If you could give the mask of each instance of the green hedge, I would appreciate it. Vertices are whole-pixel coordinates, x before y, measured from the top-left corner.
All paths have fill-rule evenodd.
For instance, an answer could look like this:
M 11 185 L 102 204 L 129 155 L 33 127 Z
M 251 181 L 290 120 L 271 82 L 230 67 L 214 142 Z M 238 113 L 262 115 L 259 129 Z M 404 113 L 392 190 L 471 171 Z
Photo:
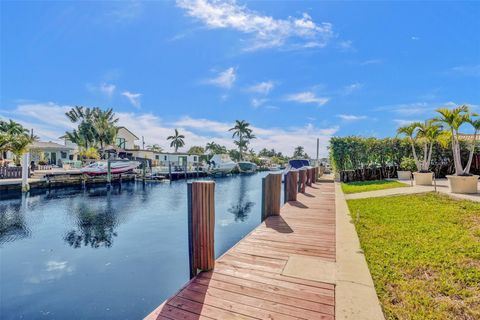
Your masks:
M 329 149 L 331 164 L 333 168 L 336 172 L 369 168 L 385 168 L 389 166 L 399 167 L 403 157 L 413 157 L 411 147 L 407 139 L 399 138 L 382 138 L 351 136 L 345 137 L 331 137 Z M 441 177 L 454 172 L 452 152 L 450 146 L 443 148 L 439 144 L 435 144 L 433 153 L 431 170 L 435 172 L 437 177 Z M 468 151 L 466 146 L 462 146 L 462 159 L 466 162 L 468 158 Z M 473 166 L 472 173 L 479 172 L 480 168 Z M 419 145 L 417 148 L 418 154 L 423 152 Z

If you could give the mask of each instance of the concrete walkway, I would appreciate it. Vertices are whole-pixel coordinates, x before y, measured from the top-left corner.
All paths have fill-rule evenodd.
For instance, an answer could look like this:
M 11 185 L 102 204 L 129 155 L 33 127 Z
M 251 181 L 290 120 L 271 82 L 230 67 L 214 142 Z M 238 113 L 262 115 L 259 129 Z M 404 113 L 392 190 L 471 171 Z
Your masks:
M 375 197 L 379 197 L 412 194 L 430 192 L 434 192 L 435 190 L 440 193 L 445 194 L 453 198 L 463 200 L 468 200 L 478 202 L 480 202 L 480 193 L 474 194 L 459 194 L 451 193 L 449 189 L 448 182 L 446 179 L 439 179 L 436 181 L 437 187 L 433 186 L 417 186 L 415 185 L 411 186 L 409 181 L 394 180 L 405 184 L 405 187 L 396 188 L 366 192 L 362 192 L 350 194 L 345 195 L 345 199 L 349 200 L 352 199 L 359 199 Z M 479 184 L 479 191 L 480 189 L 480 182 Z

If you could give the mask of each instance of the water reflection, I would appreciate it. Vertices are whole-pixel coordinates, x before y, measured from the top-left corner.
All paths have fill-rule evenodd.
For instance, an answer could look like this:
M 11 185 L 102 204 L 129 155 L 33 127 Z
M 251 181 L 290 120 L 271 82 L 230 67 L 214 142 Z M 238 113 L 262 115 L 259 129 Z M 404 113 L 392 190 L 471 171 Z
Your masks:
M 91 206 L 88 201 L 81 202 L 73 208 L 74 219 L 77 229 L 69 231 L 65 234 L 64 239 L 69 245 L 75 248 L 79 248 L 83 246 L 87 247 L 96 248 L 104 247 L 108 248 L 112 246 L 114 237 L 118 235 L 115 229 L 119 223 L 117 210 L 112 206 L 112 192 L 119 196 L 122 192 L 121 188 L 115 190 L 107 189 L 100 189 L 89 192 L 87 197 L 106 197 L 106 207 Z
M 228 211 L 234 215 L 234 218 L 235 222 L 244 222 L 248 217 L 248 212 L 249 214 L 252 208 L 255 204 L 254 202 L 249 201 L 245 202 L 241 201 L 240 202 L 231 206 L 228 210 Z
M 5 204 L 0 204 L 0 245 L 7 242 L 11 242 L 25 238 L 30 237 L 30 231 L 28 227 L 26 222 L 25 217 L 21 209 L 21 202 L 8 202 Z

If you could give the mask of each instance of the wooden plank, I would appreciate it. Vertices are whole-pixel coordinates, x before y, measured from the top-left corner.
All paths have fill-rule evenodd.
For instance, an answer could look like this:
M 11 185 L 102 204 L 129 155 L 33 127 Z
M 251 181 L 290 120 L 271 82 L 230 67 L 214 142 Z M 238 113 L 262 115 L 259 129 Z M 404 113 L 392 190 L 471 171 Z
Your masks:
M 299 319 L 334 319 L 335 303 L 335 284 L 321 282 L 282 275 L 283 268 L 292 255 L 313 256 L 326 261 L 335 261 L 335 203 L 333 195 L 334 186 L 330 183 L 314 183 L 311 187 L 307 187 L 304 193 L 297 194 L 297 201 L 288 202 L 280 211 L 280 216 L 269 216 L 264 222 L 216 261 L 209 260 L 210 256 L 196 256 L 198 264 L 215 264 L 215 270 L 200 273 L 175 295 L 150 314 L 146 319 L 280 319 L 288 320 Z M 199 224 L 199 230 L 203 230 L 203 238 L 196 239 L 203 245 L 210 243 L 213 238 L 213 220 L 192 218 L 193 222 Z M 198 206 L 201 211 L 207 211 L 213 202 L 213 197 L 202 203 L 193 200 L 192 206 Z M 280 195 L 265 195 L 266 201 L 280 203 Z M 200 196 L 205 197 L 206 190 L 202 187 Z M 311 172 L 310 178 L 316 174 Z

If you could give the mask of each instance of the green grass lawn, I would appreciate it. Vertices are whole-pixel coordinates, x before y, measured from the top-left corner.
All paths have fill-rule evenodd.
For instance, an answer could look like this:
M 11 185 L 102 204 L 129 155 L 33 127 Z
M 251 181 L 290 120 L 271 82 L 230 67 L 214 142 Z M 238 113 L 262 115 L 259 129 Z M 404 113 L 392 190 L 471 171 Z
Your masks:
M 356 227 L 375 285 L 378 296 L 388 319 L 480 319 L 480 203 L 455 200 L 433 193 L 353 200 L 348 201 L 351 214 L 354 218 Z
M 406 187 L 407 185 L 403 183 L 397 181 L 377 180 L 371 181 L 363 181 L 346 183 L 342 183 L 341 186 L 344 193 L 347 194 L 354 193 L 371 191 L 387 189 L 394 188 L 402 187 Z

